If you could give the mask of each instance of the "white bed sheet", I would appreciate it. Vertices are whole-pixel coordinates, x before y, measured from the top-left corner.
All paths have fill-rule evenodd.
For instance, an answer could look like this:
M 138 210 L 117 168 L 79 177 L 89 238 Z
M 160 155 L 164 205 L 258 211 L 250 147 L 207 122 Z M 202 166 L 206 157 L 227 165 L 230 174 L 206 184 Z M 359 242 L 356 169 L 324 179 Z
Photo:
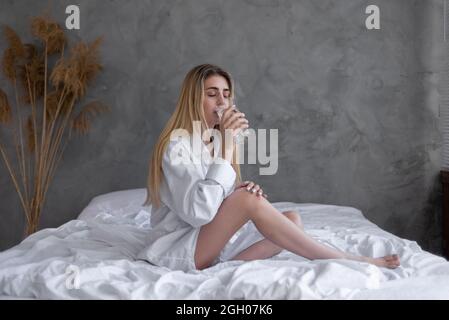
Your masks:
M 131 189 L 95 197 L 76 219 L 68 222 L 58 228 L 40 230 L 15 247 L 0 253 L 0 298 L 71 299 L 449 299 L 449 263 L 445 259 L 422 250 L 416 242 L 399 238 L 368 221 L 359 210 L 350 207 L 305 203 L 278 202 L 273 205 L 280 210 L 296 209 L 300 212 L 307 232 L 316 239 L 330 245 L 352 253 L 372 256 L 399 253 L 402 263 L 400 267 L 393 270 L 377 267 L 366 263 L 344 260 L 309 260 L 285 251 L 269 259 L 248 262 L 238 261 L 228 261 L 204 270 L 186 273 L 155 266 L 143 261 L 136 260 L 137 253 L 145 246 L 145 237 L 150 231 L 150 219 L 149 208 L 141 207 L 146 193 L 146 189 Z M 252 223 L 248 223 L 238 239 L 234 240 L 229 252 L 239 250 L 260 235 Z

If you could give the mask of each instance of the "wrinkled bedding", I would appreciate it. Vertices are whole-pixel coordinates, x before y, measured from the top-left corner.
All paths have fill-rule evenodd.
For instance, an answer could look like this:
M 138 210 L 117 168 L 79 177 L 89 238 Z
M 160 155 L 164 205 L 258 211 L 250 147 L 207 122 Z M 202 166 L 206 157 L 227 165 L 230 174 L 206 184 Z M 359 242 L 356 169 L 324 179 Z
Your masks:
M 279 202 L 272 204 L 280 210 L 297 210 L 301 215 L 306 232 L 322 243 L 356 254 L 378 257 L 392 253 L 400 254 L 402 266 L 393 270 L 378 267 L 365 263 L 346 260 L 309 260 L 285 251 L 269 259 L 248 262 L 238 261 L 226 261 L 204 270 L 186 273 L 152 265 L 144 261 L 136 260 L 137 253 L 145 247 L 147 234 L 151 233 L 149 207 L 141 207 L 144 189 L 134 189 L 108 194 L 107 198 L 97 197 L 86 207 L 76 220 L 69 221 L 58 228 L 41 230 L 14 247 L 0 253 L 0 296 L 4 299 L 22 298 L 41 299 L 449 299 L 449 263 L 443 258 L 422 250 L 416 242 L 400 238 L 383 230 L 366 219 L 360 210 L 350 207 L 305 203 Z M 232 256 L 257 238 L 263 238 L 250 221 L 243 227 L 226 248 L 226 254 Z

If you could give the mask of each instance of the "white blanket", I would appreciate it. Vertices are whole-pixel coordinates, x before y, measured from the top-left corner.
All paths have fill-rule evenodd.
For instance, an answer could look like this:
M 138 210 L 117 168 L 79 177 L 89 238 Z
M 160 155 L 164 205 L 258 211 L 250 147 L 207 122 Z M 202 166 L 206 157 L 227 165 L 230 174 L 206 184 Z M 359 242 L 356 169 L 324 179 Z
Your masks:
M 327 205 L 280 202 L 273 205 L 280 210 L 296 209 L 300 212 L 307 232 L 316 239 L 327 244 L 352 253 L 376 257 L 392 253 L 400 254 L 402 265 L 394 270 L 380 268 L 366 263 L 344 260 L 309 260 L 285 251 L 269 259 L 249 262 L 237 261 L 228 261 L 204 270 L 188 272 L 173 271 L 134 259 L 145 244 L 145 238 L 150 230 L 148 209 L 132 210 L 120 203 L 113 213 L 105 207 L 91 205 L 83 211 L 78 220 L 73 220 L 55 229 L 44 229 L 27 238 L 20 244 L 0 254 L 0 296 L 7 298 L 13 297 L 47 299 L 449 299 L 449 262 L 442 258 L 424 251 L 415 242 L 399 238 L 381 229 L 369 221 L 356 208 Z M 249 223 L 242 238 L 234 247 L 237 251 L 253 238 L 260 236 L 253 224 Z

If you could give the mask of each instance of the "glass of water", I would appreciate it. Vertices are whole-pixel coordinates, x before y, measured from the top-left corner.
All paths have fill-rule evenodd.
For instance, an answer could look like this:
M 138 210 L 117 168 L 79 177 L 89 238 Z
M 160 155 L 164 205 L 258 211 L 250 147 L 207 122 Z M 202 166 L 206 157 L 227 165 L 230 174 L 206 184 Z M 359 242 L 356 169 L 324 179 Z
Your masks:
M 244 138 L 250 134 L 250 131 L 247 129 L 245 129 L 241 131 L 235 136 L 234 137 L 234 142 L 238 144 L 244 143 Z M 216 112 L 221 122 L 221 119 L 225 109 L 225 107 L 219 107 Z M 232 105 L 234 105 L 236 106 L 236 101 L 235 96 L 232 100 Z M 237 107 L 234 110 L 234 112 L 241 112 Z

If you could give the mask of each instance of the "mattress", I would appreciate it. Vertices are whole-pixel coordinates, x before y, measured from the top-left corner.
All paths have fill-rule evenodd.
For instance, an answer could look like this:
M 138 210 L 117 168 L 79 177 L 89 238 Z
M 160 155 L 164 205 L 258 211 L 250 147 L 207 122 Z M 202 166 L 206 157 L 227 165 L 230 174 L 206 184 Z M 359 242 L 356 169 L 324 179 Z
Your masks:
M 339 259 L 317 260 L 312 261 L 284 250 L 273 258 L 251 261 L 226 261 L 204 270 L 193 270 L 187 273 L 156 266 L 136 258 L 138 252 L 145 247 L 148 235 L 151 231 L 151 207 L 142 207 L 146 194 L 146 189 L 129 189 L 96 196 L 76 218 L 56 228 L 43 229 L 28 237 L 19 244 L 0 253 L 0 298 L 9 299 L 245 299 L 449 299 L 449 262 L 443 258 L 425 251 L 416 242 L 393 235 L 368 220 L 358 208 L 310 203 L 278 202 L 272 203 L 279 211 L 296 210 L 300 213 L 307 233 L 322 243 L 355 254 L 377 257 L 397 252 L 401 259 L 401 266 L 396 269 L 380 268 L 367 263 Z M 227 247 L 229 257 L 262 236 L 251 221 L 240 230 Z

